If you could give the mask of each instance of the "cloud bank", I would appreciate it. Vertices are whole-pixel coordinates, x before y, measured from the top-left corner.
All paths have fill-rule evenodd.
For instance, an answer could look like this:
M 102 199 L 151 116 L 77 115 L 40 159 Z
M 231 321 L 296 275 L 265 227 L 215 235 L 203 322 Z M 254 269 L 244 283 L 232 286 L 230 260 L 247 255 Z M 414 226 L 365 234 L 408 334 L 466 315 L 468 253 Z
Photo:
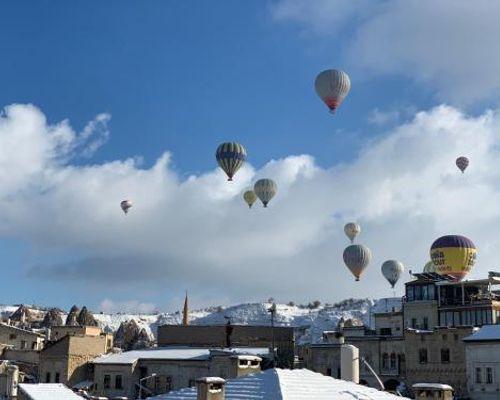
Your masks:
M 142 168 L 134 158 L 82 165 L 74 162 L 102 133 L 102 125 L 109 117 L 98 116 L 82 134 L 77 134 L 66 121 L 51 125 L 40 110 L 30 105 L 11 105 L 0 117 L 0 236 L 26 241 L 42 261 L 33 263 L 27 272 L 31 279 L 77 282 L 91 287 L 104 298 L 112 299 L 116 288 L 149 293 L 146 303 L 158 303 L 159 293 L 187 288 L 207 305 L 215 298 L 231 301 L 263 299 L 272 296 L 281 301 L 291 300 L 304 301 L 316 298 L 327 301 L 349 297 L 384 296 L 392 293 L 380 273 L 380 266 L 385 259 L 400 259 L 409 269 L 420 270 L 429 258 L 428 250 L 435 237 L 450 233 L 463 234 L 471 238 L 479 249 L 478 262 L 473 275 L 482 276 L 495 267 L 500 240 L 495 228 L 500 225 L 500 169 L 500 113 L 490 110 L 477 117 L 467 116 L 455 108 L 443 105 L 417 114 L 408 122 L 395 127 L 362 148 L 356 158 L 347 163 L 325 169 L 318 167 L 310 155 L 294 155 L 270 162 L 258 170 L 247 164 L 230 184 L 217 168 L 183 179 L 170 167 L 172 155 L 166 151 L 150 168 Z M 342 250 L 349 243 L 343 232 L 343 225 L 352 219 L 363 226 L 359 241 L 372 249 L 374 259 L 362 282 L 356 283 L 342 263 Z M 279 191 L 267 210 L 257 205 L 250 211 L 242 199 L 242 193 L 260 177 L 271 177 L 278 183 Z M 453 164 L 458 155 L 467 155 L 472 162 L 464 175 Z M 121 212 L 119 204 L 126 197 L 135 203 L 127 216 Z M 106 299 L 105 307 L 115 309 L 116 302 Z
M 299 24 L 306 31 L 320 36 L 336 45 L 341 41 L 342 52 L 351 65 L 359 68 L 364 72 L 401 75 L 417 82 L 423 82 L 433 85 L 439 99 L 458 104 L 470 104 L 478 100 L 493 99 L 500 93 L 500 54 L 497 50 L 497 39 L 500 35 L 500 24 L 496 21 L 500 11 L 500 3 L 487 0 L 468 1 L 442 0 L 409 0 L 405 1 L 391 0 L 364 1 L 322 0 L 315 1 L 301 0 L 279 0 L 271 8 L 272 17 L 277 21 L 289 21 Z M 342 29 L 350 33 L 341 38 L 336 34 Z

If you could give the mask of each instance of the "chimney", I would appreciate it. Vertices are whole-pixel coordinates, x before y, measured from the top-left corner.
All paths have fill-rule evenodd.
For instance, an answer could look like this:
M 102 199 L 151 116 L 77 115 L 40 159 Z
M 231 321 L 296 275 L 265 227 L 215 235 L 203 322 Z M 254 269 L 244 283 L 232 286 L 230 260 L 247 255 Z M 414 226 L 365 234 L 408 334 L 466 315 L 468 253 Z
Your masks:
M 230 357 L 231 364 L 232 374 L 231 376 L 238 377 L 255 373 L 261 372 L 261 365 L 262 359 L 256 356 L 242 355 L 236 355 Z
M 353 345 L 345 344 L 341 346 L 341 379 L 344 380 L 359 383 L 359 349 Z
M 9 365 L 7 368 L 7 394 L 8 398 L 17 398 L 18 391 L 19 375 L 19 369 L 17 366 L 13 365 Z
M 224 379 L 217 377 L 205 377 L 197 379 L 196 383 L 197 389 L 197 400 L 225 400 L 225 385 L 226 381 Z

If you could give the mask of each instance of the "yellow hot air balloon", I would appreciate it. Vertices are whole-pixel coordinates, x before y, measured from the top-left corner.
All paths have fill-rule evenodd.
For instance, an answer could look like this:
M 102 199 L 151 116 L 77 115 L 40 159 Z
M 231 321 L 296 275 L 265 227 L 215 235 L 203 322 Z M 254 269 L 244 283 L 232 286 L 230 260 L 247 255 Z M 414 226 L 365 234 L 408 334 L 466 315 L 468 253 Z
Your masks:
M 463 236 L 457 235 L 447 235 L 437 239 L 431 246 L 430 253 L 432 261 L 436 268 L 436 273 L 443 275 L 449 275 L 453 277 L 457 280 L 462 280 L 470 271 L 474 265 L 476 260 L 476 248 L 473 242 L 469 239 Z
M 244 193 L 243 198 L 248 205 L 250 209 L 255 202 L 256 202 L 257 198 L 257 196 L 253 190 L 248 190 Z

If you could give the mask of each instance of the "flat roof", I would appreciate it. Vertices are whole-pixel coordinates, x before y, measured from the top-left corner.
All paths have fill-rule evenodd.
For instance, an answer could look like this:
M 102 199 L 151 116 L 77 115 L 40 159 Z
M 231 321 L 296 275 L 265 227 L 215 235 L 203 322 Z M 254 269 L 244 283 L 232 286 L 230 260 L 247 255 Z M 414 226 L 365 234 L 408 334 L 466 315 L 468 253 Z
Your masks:
M 467 342 L 482 341 L 500 341 L 500 325 L 483 325 L 482 327 L 472 334 L 462 339 Z
M 449 390 L 453 390 L 453 389 L 450 385 L 438 383 L 419 383 L 412 385 L 412 388 L 417 389 L 430 389 Z
M 224 349 L 208 348 L 176 347 L 163 347 L 150 349 L 126 351 L 126 352 L 104 355 L 93 360 L 93 364 L 132 364 L 141 359 L 153 360 L 208 360 L 211 355 L 211 351 L 215 350 L 226 353 L 229 355 L 249 355 L 256 356 L 269 354 L 269 348 L 240 347 L 236 348 L 222 348 Z
M 19 386 L 20 390 L 29 396 L 30 399 L 35 400 L 81 400 L 82 398 L 76 394 L 69 388 L 62 384 L 52 384 L 48 383 L 30 384 L 20 383 Z

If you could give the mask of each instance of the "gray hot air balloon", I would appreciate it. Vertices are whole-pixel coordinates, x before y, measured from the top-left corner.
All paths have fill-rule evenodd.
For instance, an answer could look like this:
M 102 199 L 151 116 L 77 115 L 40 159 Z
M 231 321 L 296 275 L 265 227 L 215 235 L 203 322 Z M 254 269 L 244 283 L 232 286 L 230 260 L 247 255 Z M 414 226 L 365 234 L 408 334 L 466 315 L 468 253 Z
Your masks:
M 345 248 L 343 254 L 343 258 L 346 265 L 351 272 L 355 277 L 357 282 L 359 279 L 371 260 L 372 256 L 369 248 L 363 245 L 358 244 L 354 244 Z
M 467 168 L 469 164 L 469 160 L 467 157 L 463 156 L 456 158 L 456 164 L 457 166 L 461 171 L 463 174 L 466 168 Z
M 361 229 L 360 225 L 356 223 L 350 222 L 351 223 L 347 223 L 344 227 L 344 231 L 345 233 L 352 243 L 357 235 L 360 233 Z
M 127 214 L 129 210 L 132 206 L 132 202 L 129 200 L 123 200 L 120 204 L 122 211 L 126 214 Z
M 260 179 L 255 183 L 254 187 L 254 191 L 257 196 L 262 202 L 265 208 L 269 202 L 275 195 L 277 191 L 277 185 L 273 180 L 269 179 Z
M 404 265 L 400 262 L 396 260 L 386 260 L 382 265 L 381 270 L 383 275 L 389 282 L 393 288 L 399 279 L 401 275 L 404 270 Z
M 333 114 L 337 108 L 349 92 L 351 85 L 350 78 L 344 71 L 332 69 L 329 69 L 321 72 L 316 78 L 315 83 L 315 89 L 318 95 L 328 107 Z

